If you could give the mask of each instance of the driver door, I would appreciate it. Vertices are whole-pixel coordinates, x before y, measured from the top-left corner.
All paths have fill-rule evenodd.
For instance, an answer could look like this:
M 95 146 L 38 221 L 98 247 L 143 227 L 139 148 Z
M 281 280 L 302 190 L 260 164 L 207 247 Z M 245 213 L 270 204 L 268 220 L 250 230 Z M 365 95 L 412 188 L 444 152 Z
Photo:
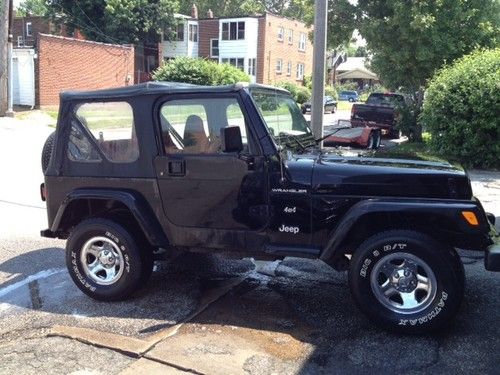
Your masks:
M 267 226 L 269 209 L 267 200 L 268 180 L 264 159 L 249 127 L 237 95 L 218 96 L 198 95 L 171 97 L 160 106 L 159 113 L 163 146 L 163 154 L 156 159 L 155 165 L 164 213 L 173 229 L 171 235 L 176 245 L 224 248 L 229 247 L 246 248 L 249 241 L 250 232 L 259 231 Z M 239 153 L 224 153 L 221 148 L 220 129 L 228 126 L 238 126 L 241 132 L 244 149 Z

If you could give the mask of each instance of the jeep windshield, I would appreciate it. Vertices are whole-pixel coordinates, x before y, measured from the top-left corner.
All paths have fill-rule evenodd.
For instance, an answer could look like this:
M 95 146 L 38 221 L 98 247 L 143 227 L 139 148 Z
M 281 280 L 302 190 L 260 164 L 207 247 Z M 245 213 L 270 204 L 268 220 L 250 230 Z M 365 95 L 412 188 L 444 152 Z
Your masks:
M 299 107 L 290 94 L 276 90 L 259 88 L 250 89 L 250 91 L 259 111 L 265 122 L 270 133 L 273 137 L 277 145 L 294 149 L 303 150 L 307 147 L 314 145 L 315 141 L 312 132 L 307 123 Z

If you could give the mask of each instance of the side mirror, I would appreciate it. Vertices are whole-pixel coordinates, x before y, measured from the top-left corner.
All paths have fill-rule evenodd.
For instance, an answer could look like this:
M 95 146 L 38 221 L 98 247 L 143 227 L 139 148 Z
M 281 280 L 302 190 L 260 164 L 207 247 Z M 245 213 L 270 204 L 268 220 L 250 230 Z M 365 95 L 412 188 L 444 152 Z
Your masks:
M 230 127 L 221 128 L 220 130 L 222 147 L 222 151 L 226 153 L 233 152 L 239 152 L 243 150 L 243 146 L 241 132 L 240 128 L 237 126 L 228 126 Z

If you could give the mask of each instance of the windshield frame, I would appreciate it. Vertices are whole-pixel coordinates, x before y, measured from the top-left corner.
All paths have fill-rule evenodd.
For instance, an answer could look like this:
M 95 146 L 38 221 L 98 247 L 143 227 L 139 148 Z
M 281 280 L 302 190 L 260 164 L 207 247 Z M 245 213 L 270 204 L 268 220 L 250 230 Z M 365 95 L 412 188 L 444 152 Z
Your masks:
M 248 93 L 265 127 L 277 150 L 289 149 L 293 151 L 302 151 L 316 144 L 315 139 L 310 124 L 305 118 L 299 106 L 288 91 L 280 88 L 255 86 L 257 87 L 249 87 Z M 266 120 L 260 106 L 254 96 L 255 91 L 262 94 L 284 99 L 283 103 L 288 106 L 290 111 L 291 107 L 287 105 L 293 103 L 294 107 L 293 108 L 294 113 L 290 112 L 291 117 L 299 115 L 301 117 L 297 117 L 302 120 L 300 125 L 304 127 L 305 132 L 301 134 L 296 134 L 281 132 L 277 135 L 274 134 L 274 127 L 271 127 Z

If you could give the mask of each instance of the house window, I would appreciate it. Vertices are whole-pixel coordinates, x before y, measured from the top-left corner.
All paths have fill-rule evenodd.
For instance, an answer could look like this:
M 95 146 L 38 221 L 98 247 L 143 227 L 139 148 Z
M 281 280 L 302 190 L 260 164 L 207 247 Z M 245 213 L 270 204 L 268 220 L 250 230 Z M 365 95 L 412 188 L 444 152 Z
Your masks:
M 198 41 L 198 25 L 194 25 L 190 24 L 189 27 L 189 41 L 196 42 Z
M 17 39 L 17 47 L 23 47 L 24 45 L 24 40 L 23 36 L 18 36 Z
M 290 29 L 288 31 L 288 44 L 293 44 L 293 31 L 294 30 Z
M 290 61 L 288 61 L 287 66 L 287 76 L 291 76 L 292 68 L 292 62 Z
M 31 33 L 33 32 L 32 28 L 32 24 L 31 22 L 27 22 L 26 25 L 26 36 L 30 36 L 34 35 Z
M 300 33 L 299 44 L 298 48 L 300 52 L 301 51 L 305 51 L 306 45 L 306 34 L 304 33 Z
M 298 63 L 297 66 L 296 79 L 298 80 L 302 80 L 304 77 L 304 64 L 300 63 Z
M 282 59 L 277 59 L 276 62 L 276 73 L 281 73 L 282 71 Z
M 217 39 L 210 39 L 210 57 L 214 58 L 219 56 L 219 40 Z
M 279 41 L 283 41 L 284 37 L 284 28 L 280 26 L 278 29 L 278 39 Z
M 184 41 L 184 25 L 185 24 L 181 23 L 177 25 L 176 34 L 176 40 L 179 41 Z
M 241 40 L 245 39 L 245 22 L 223 22 L 222 25 L 222 40 Z
M 256 76 L 256 58 L 251 58 L 249 59 L 248 60 L 248 71 L 247 71 L 250 76 Z
M 223 63 L 229 64 L 243 71 L 244 71 L 244 58 L 222 58 L 221 61 Z

